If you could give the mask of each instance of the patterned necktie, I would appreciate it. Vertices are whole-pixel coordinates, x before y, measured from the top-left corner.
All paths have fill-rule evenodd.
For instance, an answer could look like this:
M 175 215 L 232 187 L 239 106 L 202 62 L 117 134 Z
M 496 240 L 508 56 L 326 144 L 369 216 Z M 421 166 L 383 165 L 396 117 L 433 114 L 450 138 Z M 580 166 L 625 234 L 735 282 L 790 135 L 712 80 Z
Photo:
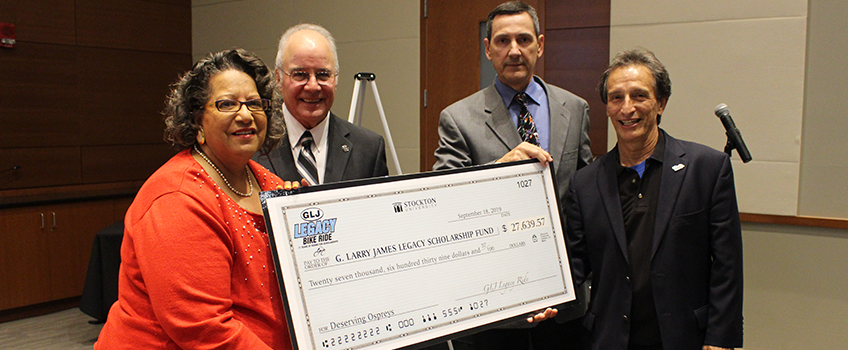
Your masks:
M 311 147 L 313 143 L 313 139 L 310 131 L 305 131 L 301 137 L 301 149 L 296 162 L 296 166 L 301 176 L 309 182 L 309 185 L 315 185 L 319 184 L 318 179 L 317 163 L 313 153 L 312 152 Z
M 523 91 L 515 95 L 514 100 L 520 107 L 520 113 L 518 121 L 517 129 L 522 140 L 535 145 L 539 146 L 539 136 L 532 116 L 527 107 L 527 95 Z

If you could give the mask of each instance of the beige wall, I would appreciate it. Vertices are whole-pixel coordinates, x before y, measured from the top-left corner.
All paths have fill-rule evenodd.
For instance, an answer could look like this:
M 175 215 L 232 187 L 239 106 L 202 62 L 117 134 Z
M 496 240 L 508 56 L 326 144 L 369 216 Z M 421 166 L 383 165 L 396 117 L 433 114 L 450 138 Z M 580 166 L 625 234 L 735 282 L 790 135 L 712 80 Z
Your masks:
M 686 1 L 669 3 L 656 0 L 631 1 L 613 0 L 611 4 L 611 54 L 639 45 L 654 51 L 670 70 L 673 84 L 673 92 L 662 126 L 673 135 L 705 144 L 721 150 L 726 140 L 723 128 L 712 111 L 719 102 L 727 104 L 754 158 L 752 162 L 743 165 L 735 151 L 733 156 L 740 210 L 750 213 L 848 218 L 848 183 L 840 179 L 848 170 L 848 148 L 841 147 L 848 133 L 848 119 L 842 118 L 841 101 L 848 92 L 848 82 L 843 78 L 848 72 L 848 29 L 848 2 L 819 0 Z M 610 127 L 609 147 L 616 142 Z
M 803 215 L 848 218 L 848 182 L 843 179 L 848 172 L 848 147 L 845 147 L 848 136 L 848 122 L 843 102 L 848 93 L 848 17 L 848 1 L 811 0 L 809 10 L 806 82 L 804 110 L 801 182 L 799 197 L 799 214 Z
M 723 127 L 712 111 L 717 104 L 726 102 L 754 158 L 752 162 L 743 165 L 734 151 L 733 160 L 740 211 L 752 213 L 848 217 L 847 185 L 842 181 L 848 161 L 848 149 L 843 147 L 848 131 L 848 122 L 837 110 L 848 91 L 844 77 L 848 71 L 846 36 L 848 5 L 824 0 L 811 0 L 809 9 L 807 0 L 719 0 L 707 1 L 611 0 L 611 54 L 639 45 L 654 51 L 670 72 L 673 92 L 661 126 L 676 137 L 695 141 L 722 150 L 726 141 Z M 745 349 L 843 349 L 848 338 L 848 273 L 848 231 L 776 225 L 743 224 L 745 296 L 744 304 Z M 614 132 L 610 126 L 609 148 L 615 144 Z
M 745 290 L 744 295 L 744 349 L 749 350 L 803 349 L 844 349 L 848 340 L 848 272 L 848 232 L 842 230 L 755 224 L 743 224 Z
M 344 119 L 348 118 L 354 82 L 353 75 L 358 72 L 371 72 L 377 75 L 376 83 L 403 173 L 419 172 L 419 2 L 415 0 L 365 0 L 353 1 L 319 0 L 304 1 L 294 0 L 192 0 L 193 55 L 195 60 L 210 52 L 235 47 L 241 47 L 255 52 L 270 66 L 274 65 L 278 41 L 283 31 L 293 25 L 303 22 L 317 23 L 328 29 L 336 38 L 340 64 L 340 79 L 332 112 Z M 361 125 L 385 136 L 371 88 L 366 90 Z M 395 174 L 395 167 L 387 147 L 390 174 Z
M 800 158 L 807 10 L 806 0 L 771 0 L 741 1 L 729 0 L 668 2 L 656 0 L 635 1 L 615 0 L 611 2 L 611 54 L 640 45 L 653 51 L 669 70 L 672 82 L 672 95 L 662 121 L 662 127 L 675 137 L 691 140 L 722 150 L 726 141 L 725 131 L 713 111 L 716 105 L 726 103 L 754 158 L 752 162 L 743 165 L 735 151 L 733 157 L 740 210 L 744 212 L 786 215 L 797 215 Z M 615 143 L 614 132 L 609 128 L 611 145 Z

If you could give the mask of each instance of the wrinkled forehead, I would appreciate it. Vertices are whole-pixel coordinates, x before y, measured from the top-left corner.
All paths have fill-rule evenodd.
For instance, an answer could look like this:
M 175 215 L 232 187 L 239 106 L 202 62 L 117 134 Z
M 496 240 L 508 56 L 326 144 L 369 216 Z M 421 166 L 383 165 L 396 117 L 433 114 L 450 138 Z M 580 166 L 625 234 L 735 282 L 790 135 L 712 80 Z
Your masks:
M 608 92 L 613 88 L 611 79 L 614 78 L 641 82 L 655 94 L 657 86 L 656 83 L 655 78 L 648 67 L 644 65 L 635 63 L 621 66 L 613 69 L 607 77 L 606 88 Z

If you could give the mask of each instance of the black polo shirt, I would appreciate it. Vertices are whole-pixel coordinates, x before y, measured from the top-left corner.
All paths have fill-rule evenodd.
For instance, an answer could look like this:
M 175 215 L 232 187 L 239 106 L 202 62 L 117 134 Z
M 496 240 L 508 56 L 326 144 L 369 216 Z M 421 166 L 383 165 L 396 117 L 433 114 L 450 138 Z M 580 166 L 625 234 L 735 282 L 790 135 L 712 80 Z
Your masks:
M 644 170 L 641 177 L 637 171 L 638 166 L 633 168 L 621 166 L 620 158 L 616 161 L 620 200 L 627 238 L 629 265 L 629 282 L 633 292 L 633 298 L 630 319 L 630 345 L 649 346 L 661 344 L 658 320 L 651 284 L 651 257 L 658 195 L 661 182 L 662 159 L 665 140 L 664 134 L 660 133 L 653 153 L 644 162 Z

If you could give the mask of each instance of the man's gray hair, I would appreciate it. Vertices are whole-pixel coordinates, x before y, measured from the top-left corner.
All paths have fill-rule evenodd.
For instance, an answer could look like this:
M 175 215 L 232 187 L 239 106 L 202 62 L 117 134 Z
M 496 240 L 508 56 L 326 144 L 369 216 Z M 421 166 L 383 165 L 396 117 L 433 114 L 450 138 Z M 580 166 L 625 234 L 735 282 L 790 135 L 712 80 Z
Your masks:
M 282 69 L 284 64 L 283 60 L 284 52 L 290 38 L 293 34 L 302 30 L 310 30 L 320 34 L 328 41 L 333 56 L 334 64 L 334 73 L 339 74 L 339 61 L 335 41 L 330 32 L 320 25 L 309 23 L 302 23 L 291 27 L 284 32 L 279 42 L 277 55 L 275 63 L 277 69 Z

